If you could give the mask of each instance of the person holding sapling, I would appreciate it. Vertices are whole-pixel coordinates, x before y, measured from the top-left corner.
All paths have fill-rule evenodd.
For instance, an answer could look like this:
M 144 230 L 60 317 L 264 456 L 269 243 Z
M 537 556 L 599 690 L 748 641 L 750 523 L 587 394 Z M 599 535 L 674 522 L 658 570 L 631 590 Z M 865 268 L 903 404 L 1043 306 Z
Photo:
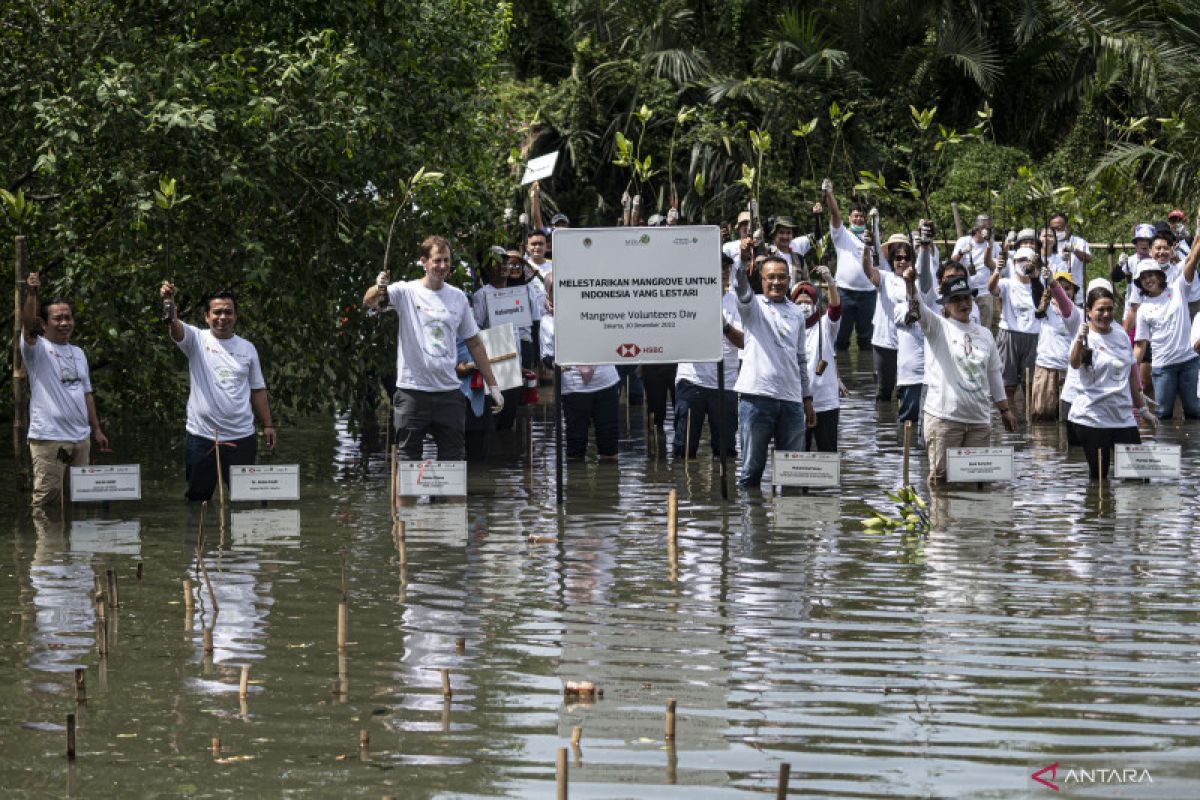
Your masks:
M 996 342 L 1003 366 L 1003 382 L 1010 406 L 1020 385 L 1031 385 L 1031 378 L 1035 367 L 1041 322 L 1036 313 L 1043 289 L 1039 277 L 1040 262 L 1033 248 L 1021 246 L 1013 255 L 1011 277 L 1002 277 L 999 270 L 993 272 L 988 283 L 989 292 L 1002 300 L 1002 313 Z
M 939 289 L 944 311 L 937 313 L 917 289 L 917 271 L 909 268 L 905 273 L 910 308 L 915 310 L 927 343 L 925 370 L 924 431 L 929 461 L 929 485 L 933 487 L 944 482 L 946 477 L 946 453 L 948 448 L 989 446 L 991 430 L 991 410 L 993 406 L 999 411 L 1005 427 L 1010 432 L 1016 430 L 1016 421 L 1010 409 L 1003 384 L 1001 359 L 991 332 L 971 320 L 974 292 L 965 277 L 957 276 L 945 279 Z
M 1076 286 L 1084 285 L 1086 266 L 1093 260 L 1089 243 L 1083 238 L 1072 233 L 1067 214 L 1058 210 L 1049 217 L 1048 224 L 1053 233 L 1055 245 L 1053 254 L 1058 262 L 1049 265 L 1053 272 L 1064 271 L 1070 273 Z M 1082 303 L 1082 297 L 1076 301 L 1077 306 Z
M 1067 375 L 1069 348 L 1074 332 L 1079 328 L 1082 312 L 1074 300 L 1080 291 L 1071 274 L 1063 270 L 1054 274 L 1048 284 L 1049 291 L 1043 298 L 1043 305 L 1032 388 L 1032 420 L 1053 421 L 1058 419 L 1060 397 Z
M 969 233 L 958 239 L 949 259 L 965 266 L 970 286 L 980 292 L 975 299 L 979 308 L 980 320 L 983 327 L 990 329 L 994 314 L 994 304 L 992 295 L 986 291 L 991 274 L 996 268 L 1000 245 L 994 240 L 994 230 L 990 216 L 982 213 L 976 217 Z
M 1157 235 L 1151 242 L 1151 258 L 1142 260 L 1137 264 L 1134 281 L 1142 296 L 1136 313 L 1134 353 L 1140 362 L 1148 347 L 1152 354 L 1152 378 L 1159 420 L 1171 419 L 1177 396 L 1181 399 L 1185 418 L 1200 419 L 1200 400 L 1197 395 L 1200 372 L 1200 358 L 1192 347 L 1188 303 L 1200 298 L 1200 281 L 1196 281 L 1197 259 L 1200 248 L 1192 249 L 1180 274 L 1169 280 L 1173 244 L 1164 235 Z
M 806 351 L 808 375 L 813 394 L 813 408 L 816 419 L 816 424 L 806 430 L 806 449 L 822 452 L 837 452 L 840 409 L 840 392 L 835 343 L 840 321 L 842 308 L 838 289 L 827 266 L 819 265 L 814 268 L 814 276 L 828 287 L 828 308 L 823 310 L 817 286 L 807 282 L 796 284 L 790 294 L 806 321 Z
M 503 320 L 492 320 L 488 305 L 488 297 L 494 297 L 499 291 L 513 287 L 524 287 L 525 292 L 519 301 L 528 308 L 532 324 L 540 321 L 544 304 L 544 294 L 540 287 L 535 290 L 534 284 L 525 282 L 526 262 L 519 251 L 496 248 L 491 254 L 500 257 L 501 261 L 490 260 L 483 270 L 487 283 L 475 292 L 472 299 L 474 317 L 479 327 L 486 329 L 503 325 Z M 512 429 L 523 391 L 521 386 L 504 391 L 505 408 L 494 420 L 496 430 L 503 431 Z M 531 325 L 513 326 L 522 366 L 530 368 L 535 367 Z
M 1157 421 L 1144 402 L 1136 376 L 1135 357 L 1126 331 L 1114 323 L 1115 300 L 1111 291 L 1103 286 L 1096 286 L 1087 293 L 1085 304 L 1088 320 L 1080 326 L 1071 346 L 1068 363 L 1077 376 L 1070 396 L 1071 402 L 1068 418 L 1087 460 L 1090 480 L 1100 480 L 1107 477 L 1115 444 L 1139 444 L 1140 436 L 1133 413 L 1152 426 L 1157 428 Z
M 28 442 L 33 473 L 32 507 L 45 506 L 60 500 L 63 491 L 65 471 L 72 465 L 83 466 L 89 463 L 90 439 L 94 438 L 102 450 L 107 450 L 109 442 L 101 427 L 94 400 L 87 358 L 83 351 L 69 342 L 75 328 L 72 303 L 62 298 L 51 299 L 42 309 L 43 324 L 38 315 L 39 272 L 30 272 L 26 278 L 27 290 L 22 308 L 20 352 L 27 369 L 30 388 Z
M 805 429 L 817 425 L 807 363 L 806 340 L 806 322 L 799 308 L 788 301 L 789 264 L 779 256 L 766 256 L 761 265 L 764 292 L 759 296 L 753 292 L 745 264 L 738 264 L 735 274 L 735 289 L 743 331 L 744 345 L 742 365 L 734 388 L 739 393 L 739 417 L 743 454 L 738 484 L 743 487 L 759 486 L 766 463 L 768 445 L 773 439 L 777 451 L 803 451 L 805 442 Z
M 363 302 L 368 308 L 393 310 L 397 313 L 398 331 L 397 356 L 397 387 L 394 399 L 394 415 L 400 461 L 421 461 L 425 435 L 433 435 L 441 462 L 465 460 L 465 398 L 457 373 L 457 339 L 463 340 L 474 365 L 482 375 L 493 403 L 493 413 L 500 413 L 505 403 L 494 376 L 465 293 L 445 282 L 451 266 L 451 249 L 448 241 L 440 236 L 429 236 L 420 245 L 420 262 L 425 274 L 420 279 L 390 283 L 387 271 L 380 273 L 375 284 L 366 291 Z
M 888 293 L 888 276 L 893 277 L 888 243 L 881 244 L 877 210 L 873 209 L 868 213 L 868 225 L 863 234 L 862 268 L 868 279 L 878 289 L 872 324 L 872 353 L 877 401 L 889 402 L 896 391 L 897 380 L 898 334 L 893 317 L 893 296 Z M 908 237 L 898 236 L 908 244 Z M 888 242 L 896 240 L 894 235 Z
M 174 305 L 175 287 L 171 281 L 162 281 L 160 294 L 165 306 L 169 335 L 188 359 L 190 380 L 185 439 L 186 498 L 190 501 L 208 501 L 216 488 L 218 479 L 228 485 L 230 466 L 256 464 L 257 444 L 254 423 L 255 414 L 262 424 L 265 443 L 268 449 L 275 449 L 277 439 L 259 356 L 255 346 L 235 333 L 237 318 L 236 299 L 232 293 L 222 290 L 210 294 L 203 302 L 204 320 L 209 327 L 202 329 L 180 322 Z M 218 457 L 221 469 L 218 476 Z
M 837 255 L 836 281 L 843 301 L 843 319 L 836 346 L 839 351 L 848 350 L 851 334 L 856 335 L 860 351 L 870 351 L 873 332 L 872 325 L 876 302 L 876 291 L 862 270 L 863 236 L 866 231 L 867 209 L 857 203 L 850 206 L 846 227 L 843 219 L 831 180 L 827 178 L 822 185 L 822 203 L 829 210 L 831 239 Z

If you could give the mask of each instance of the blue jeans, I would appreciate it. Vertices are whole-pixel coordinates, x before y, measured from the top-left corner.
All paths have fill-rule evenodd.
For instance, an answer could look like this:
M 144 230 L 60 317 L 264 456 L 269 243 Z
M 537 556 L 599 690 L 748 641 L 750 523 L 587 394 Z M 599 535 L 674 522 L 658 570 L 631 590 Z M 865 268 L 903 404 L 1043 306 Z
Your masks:
M 873 333 L 873 319 L 877 298 L 876 290 L 854 290 L 838 287 L 843 306 L 841 324 L 836 341 L 836 347 L 840 350 L 848 350 L 852 328 L 857 330 L 856 338 L 860 350 L 870 350 Z
M 1200 419 L 1200 399 L 1197 395 L 1197 385 L 1200 374 L 1200 356 L 1176 364 L 1152 369 L 1152 377 L 1158 409 L 1159 419 L 1171 419 L 1177 394 L 1181 397 L 1185 417 L 1189 419 Z
M 718 431 L 720 394 L 718 389 L 702 387 L 685 380 L 676 383 L 674 452 L 677 457 L 683 457 L 685 444 L 690 444 L 687 458 L 695 458 L 699 449 L 700 437 L 706 415 L 708 419 L 711 449 L 714 457 L 720 457 L 718 443 L 720 436 Z M 725 393 L 725 450 L 728 457 L 736 457 L 734 438 L 736 432 L 738 407 L 736 393 L 728 389 Z M 688 427 L 690 419 L 690 436 Z
M 738 405 L 743 454 L 742 464 L 738 484 L 744 487 L 759 486 L 766 463 L 767 446 L 774 438 L 776 451 L 804 451 L 806 428 L 804 408 L 802 402 L 781 400 L 764 396 L 741 394 Z

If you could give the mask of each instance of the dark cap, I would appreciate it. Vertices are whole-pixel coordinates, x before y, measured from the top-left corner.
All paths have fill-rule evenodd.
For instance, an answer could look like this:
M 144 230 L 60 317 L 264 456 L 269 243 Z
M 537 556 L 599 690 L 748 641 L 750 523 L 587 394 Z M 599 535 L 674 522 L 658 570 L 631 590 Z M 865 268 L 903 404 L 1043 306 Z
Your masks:
M 1155 238 L 1162 237 L 1166 239 L 1173 244 L 1176 239 L 1174 232 L 1168 223 L 1163 221 L 1154 222 L 1155 235 L 1154 233 Z
M 977 295 L 977 290 L 970 287 L 966 277 L 960 276 L 956 276 L 945 279 L 940 286 L 940 299 L 944 302 L 955 297 L 964 296 L 969 296 L 973 297 Z
M 771 232 L 772 236 L 779 227 L 784 227 L 794 231 L 798 229 L 798 227 L 795 222 L 790 216 L 781 215 L 776 217 L 771 228 Z

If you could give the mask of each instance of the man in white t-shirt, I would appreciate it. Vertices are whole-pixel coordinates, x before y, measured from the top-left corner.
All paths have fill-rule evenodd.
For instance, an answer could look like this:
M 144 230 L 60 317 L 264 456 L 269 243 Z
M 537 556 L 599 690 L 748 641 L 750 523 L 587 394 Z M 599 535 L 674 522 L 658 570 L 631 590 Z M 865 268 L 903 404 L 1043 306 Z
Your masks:
M 836 343 L 837 349 L 843 351 L 848 350 L 852 333 L 856 335 L 859 351 L 872 352 L 873 324 L 877 295 L 875 287 L 863 272 L 862 261 L 864 245 L 862 238 L 866 230 L 866 209 L 856 202 L 850 208 L 846 227 L 830 180 L 826 178 L 822 185 L 823 203 L 829 212 L 831 238 L 837 257 L 836 281 L 843 304 L 842 320 Z
M 175 284 L 165 280 L 159 290 L 166 307 L 169 335 L 188 359 L 190 388 L 186 414 L 185 445 L 186 496 L 189 501 L 208 501 L 216 489 L 218 477 L 218 446 L 221 470 L 219 479 L 228 485 L 230 466 L 256 464 L 257 442 L 254 422 L 255 414 L 261 422 L 266 448 L 275 449 L 276 435 L 260 360 L 255 346 L 235 333 L 237 314 L 235 297 L 229 291 L 217 291 L 204 299 L 203 310 L 207 330 L 182 323 L 175 314 Z
M 1067 216 L 1064 212 L 1054 212 L 1047 221 L 1055 236 L 1057 245 L 1055 254 L 1061 263 L 1050 264 L 1051 272 L 1064 271 L 1069 272 L 1078 285 L 1082 286 L 1085 281 L 1086 266 L 1093 260 L 1089 243 L 1081 237 L 1072 234 Z M 1081 297 L 1076 304 L 1082 304 Z
M 738 484 L 743 487 L 760 486 L 769 443 L 774 440 L 777 451 L 804 451 L 806 428 L 815 426 L 816 420 L 807 366 L 806 322 L 798 306 L 788 301 L 789 265 L 779 256 L 768 256 L 761 264 L 764 291 L 760 296 L 753 293 L 745 265 L 738 265 L 735 275 L 735 287 L 744 340 L 743 361 L 734 389 L 739 393 L 739 423 L 741 431 L 743 454 Z
M 52 299 L 44 308 L 44 334 L 39 332 L 38 303 L 39 273 L 33 272 L 26 277 L 28 289 L 22 309 L 21 355 L 28 373 L 30 392 L 28 440 L 33 472 L 32 506 L 44 506 L 60 499 L 63 490 L 65 470 L 72 464 L 81 466 L 89 463 L 91 436 L 104 451 L 109 443 L 100 426 L 94 401 L 87 358 L 81 349 L 69 343 L 75 325 L 71 303 L 62 299 Z
M 390 283 L 387 273 L 380 273 L 375 284 L 364 294 L 364 304 L 367 308 L 394 310 L 398 317 L 397 371 L 394 415 L 399 457 L 405 461 L 421 461 L 425 434 L 432 434 L 438 449 L 438 461 L 465 460 L 465 398 L 460 390 L 460 381 L 455 372 L 458 338 L 464 341 L 474 363 L 483 376 L 493 403 L 493 414 L 503 410 L 504 399 L 497 386 L 485 348 L 478 334 L 479 330 L 465 293 L 445 282 L 450 270 L 451 252 L 449 242 L 441 236 L 431 236 L 422 241 L 420 262 L 425 273 L 422 279 Z

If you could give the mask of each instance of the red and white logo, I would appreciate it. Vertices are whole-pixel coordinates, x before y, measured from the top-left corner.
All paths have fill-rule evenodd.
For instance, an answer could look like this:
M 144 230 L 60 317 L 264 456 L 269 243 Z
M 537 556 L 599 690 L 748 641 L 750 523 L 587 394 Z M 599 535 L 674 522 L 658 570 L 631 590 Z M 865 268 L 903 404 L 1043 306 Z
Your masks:
M 1059 791 L 1059 786 L 1051 781 L 1056 778 L 1056 774 L 1059 763 L 1055 762 L 1048 766 L 1034 772 L 1031 776 L 1032 779 L 1042 784 L 1055 791 Z M 1049 779 L 1041 777 L 1049 771 Z
M 623 344 L 618 346 L 616 351 L 619 356 L 623 358 L 629 358 L 636 357 L 641 352 L 641 348 L 635 344 Z

